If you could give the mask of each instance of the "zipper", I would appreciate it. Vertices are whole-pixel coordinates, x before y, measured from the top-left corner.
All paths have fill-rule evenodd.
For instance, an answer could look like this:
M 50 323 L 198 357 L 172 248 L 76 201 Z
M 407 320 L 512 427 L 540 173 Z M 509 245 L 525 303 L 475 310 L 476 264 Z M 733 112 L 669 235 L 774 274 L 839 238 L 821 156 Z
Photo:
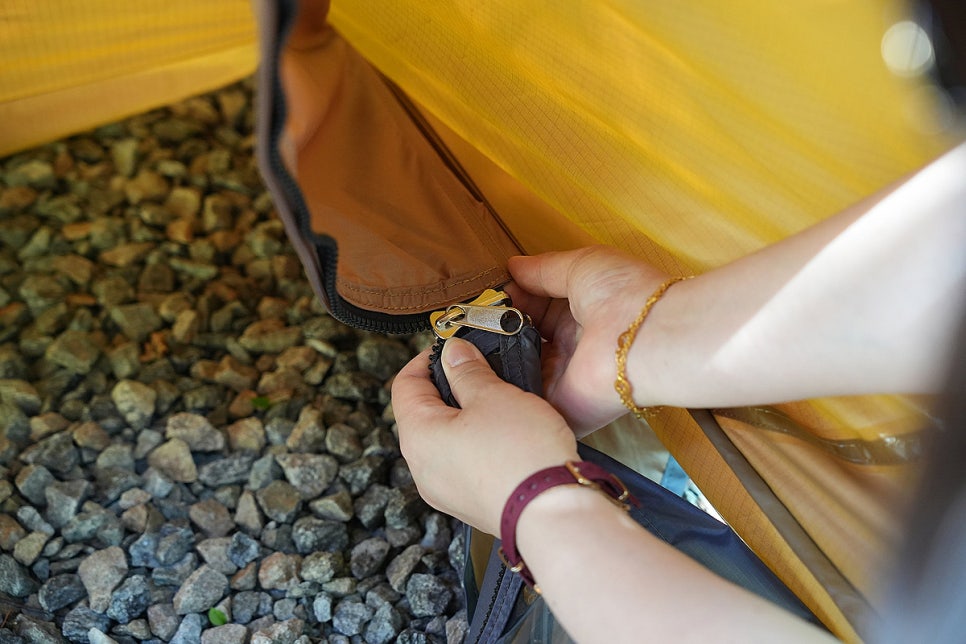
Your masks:
M 487 607 L 486 612 L 482 621 L 483 627 L 481 627 L 474 644 L 480 644 L 484 634 L 497 599 L 502 588 L 503 580 L 507 572 L 507 567 L 501 563 L 496 582 Z
M 391 314 L 362 309 L 347 302 L 338 293 L 336 286 L 338 251 L 337 242 L 329 235 L 315 233 L 311 230 L 309 213 L 297 183 L 285 167 L 278 150 L 277 142 L 281 136 L 287 110 L 278 70 L 280 47 L 293 22 L 297 8 L 290 2 L 280 2 L 275 6 L 277 25 L 270 58 L 267 62 L 272 94 L 272 104 L 269 125 L 269 142 L 267 153 L 269 166 L 287 202 L 278 206 L 288 208 L 305 238 L 313 242 L 324 280 L 323 287 L 330 315 L 341 322 L 359 329 L 384 334 L 409 334 L 426 330 L 429 326 L 428 316 L 424 313 L 410 314 Z
M 445 340 L 457 333 L 461 328 L 471 328 L 509 336 L 518 334 L 530 320 L 527 315 L 509 305 L 509 297 L 505 292 L 487 288 L 482 294 L 470 302 L 451 305 L 447 309 L 430 313 L 430 321 L 432 330 L 439 339 Z

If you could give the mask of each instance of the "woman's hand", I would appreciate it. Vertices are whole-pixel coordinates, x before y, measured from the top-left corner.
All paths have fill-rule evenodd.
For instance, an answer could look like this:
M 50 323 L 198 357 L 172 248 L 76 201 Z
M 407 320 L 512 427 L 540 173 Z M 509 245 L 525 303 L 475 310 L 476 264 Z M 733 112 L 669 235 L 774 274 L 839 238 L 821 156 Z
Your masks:
M 508 288 L 515 305 L 528 313 L 548 343 L 543 346 L 543 375 L 546 398 L 561 414 L 580 437 L 627 413 L 614 388 L 616 376 L 615 352 L 618 338 L 638 315 L 645 301 L 668 276 L 646 263 L 610 247 L 591 247 L 573 251 L 548 253 L 536 256 L 510 258 L 509 269 L 515 281 Z M 640 383 L 634 382 L 635 394 Z
M 513 489 L 526 477 L 541 469 L 578 459 L 575 438 L 563 417 L 544 400 L 503 381 L 493 371 L 480 352 L 469 342 L 454 337 L 446 342 L 442 355 L 444 371 L 461 409 L 452 408 L 444 403 L 429 376 L 428 352 L 424 352 L 412 360 L 395 378 L 392 390 L 393 408 L 398 427 L 400 446 L 421 496 L 432 506 L 488 533 L 498 535 L 503 506 Z

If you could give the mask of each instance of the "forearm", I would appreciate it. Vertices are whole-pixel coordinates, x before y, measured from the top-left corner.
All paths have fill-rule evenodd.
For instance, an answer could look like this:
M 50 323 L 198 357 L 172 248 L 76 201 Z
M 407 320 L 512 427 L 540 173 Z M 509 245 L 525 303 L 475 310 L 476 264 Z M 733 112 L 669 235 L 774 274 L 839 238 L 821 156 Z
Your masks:
M 638 403 L 709 407 L 775 402 L 829 395 L 895 392 L 914 393 L 934 391 L 944 377 L 948 348 L 963 311 L 966 277 L 966 145 L 961 146 L 907 181 L 812 228 L 753 255 L 673 287 L 651 313 L 630 352 L 628 370 Z
M 656 539 L 601 494 L 568 485 L 541 494 L 524 510 L 517 527 L 518 546 L 555 616 L 577 642 L 641 642 L 646 633 L 647 641 L 775 641 L 777 633 L 782 642 L 828 641 L 828 635 L 764 600 L 720 578 L 666 544 Z M 701 615 L 693 613 L 696 605 Z

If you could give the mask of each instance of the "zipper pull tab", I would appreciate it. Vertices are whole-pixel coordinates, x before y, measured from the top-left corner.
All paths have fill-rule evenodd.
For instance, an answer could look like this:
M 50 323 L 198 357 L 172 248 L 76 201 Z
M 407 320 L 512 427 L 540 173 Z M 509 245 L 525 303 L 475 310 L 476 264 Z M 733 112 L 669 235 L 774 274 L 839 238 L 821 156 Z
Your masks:
M 488 331 L 504 335 L 515 335 L 524 327 L 527 318 L 520 310 L 506 305 L 510 299 L 504 292 L 488 289 L 470 303 L 452 305 L 445 310 L 432 313 L 430 319 L 434 333 L 441 339 L 452 337 L 460 328 L 465 327 Z

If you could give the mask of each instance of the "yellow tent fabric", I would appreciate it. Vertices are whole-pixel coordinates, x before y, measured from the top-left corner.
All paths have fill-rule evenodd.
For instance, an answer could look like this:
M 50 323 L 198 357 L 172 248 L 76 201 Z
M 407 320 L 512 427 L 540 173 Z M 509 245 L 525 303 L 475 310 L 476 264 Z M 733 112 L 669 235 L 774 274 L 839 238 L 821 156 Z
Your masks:
M 0 154 L 7 154 L 222 86 L 252 73 L 256 62 L 255 32 L 250 3 L 246 0 L 148 0 L 130 3 L 116 0 L 53 0 L 38 2 L 27 0 L 4 0 L 0 5 Z
M 816 2 L 611 0 L 454 2 L 333 0 L 330 20 L 352 45 L 419 104 L 482 187 L 513 186 L 492 200 L 531 253 L 596 240 L 628 249 L 674 273 L 705 271 L 796 232 L 917 168 L 952 144 L 935 114 L 928 83 L 889 72 L 881 55 L 883 34 L 904 17 L 904 5 L 893 0 Z M 654 421 L 654 429 L 738 532 L 838 635 L 858 640 L 869 609 L 853 603 L 852 587 L 875 608 L 877 566 L 884 566 L 896 537 L 897 517 L 914 468 L 904 461 L 851 462 L 836 451 L 841 445 L 913 442 L 923 417 L 917 401 L 891 397 L 812 401 L 765 409 L 714 412 L 723 435 L 717 437 L 685 410 L 668 410 Z M 231 82 L 251 72 L 256 64 L 252 15 L 247 0 L 49 1 L 8 0 L 0 4 L 0 154 L 6 154 Z M 747 463 L 743 469 L 720 454 L 729 446 Z M 534 225 L 527 215 L 540 211 L 543 222 L 566 218 L 560 225 Z M 769 493 L 778 506 L 762 504 Z
M 928 86 L 919 78 L 900 77 L 888 69 L 881 54 L 884 33 L 906 17 L 902 3 L 729 2 L 461 2 L 414 1 L 386 6 L 358 0 L 334 0 L 329 20 L 362 54 L 448 128 L 450 148 L 470 147 L 525 185 L 589 236 L 646 257 L 672 273 L 700 272 L 753 251 L 819 221 L 926 163 L 952 143 L 942 131 Z M 839 636 L 857 640 L 875 610 L 880 579 L 896 541 L 901 507 L 915 470 L 908 462 L 850 462 L 827 452 L 846 443 L 914 442 L 923 417 L 915 401 L 881 397 L 814 401 L 736 414 L 715 414 L 727 438 L 751 467 L 737 475 L 689 414 L 671 410 L 652 423 L 663 440 L 738 532 Z M 528 250 L 570 246 L 569 233 L 549 226 Z M 766 507 L 748 488 L 756 477 L 784 507 Z M 786 424 L 810 440 L 780 430 Z M 505 221 L 517 235 L 516 218 Z

